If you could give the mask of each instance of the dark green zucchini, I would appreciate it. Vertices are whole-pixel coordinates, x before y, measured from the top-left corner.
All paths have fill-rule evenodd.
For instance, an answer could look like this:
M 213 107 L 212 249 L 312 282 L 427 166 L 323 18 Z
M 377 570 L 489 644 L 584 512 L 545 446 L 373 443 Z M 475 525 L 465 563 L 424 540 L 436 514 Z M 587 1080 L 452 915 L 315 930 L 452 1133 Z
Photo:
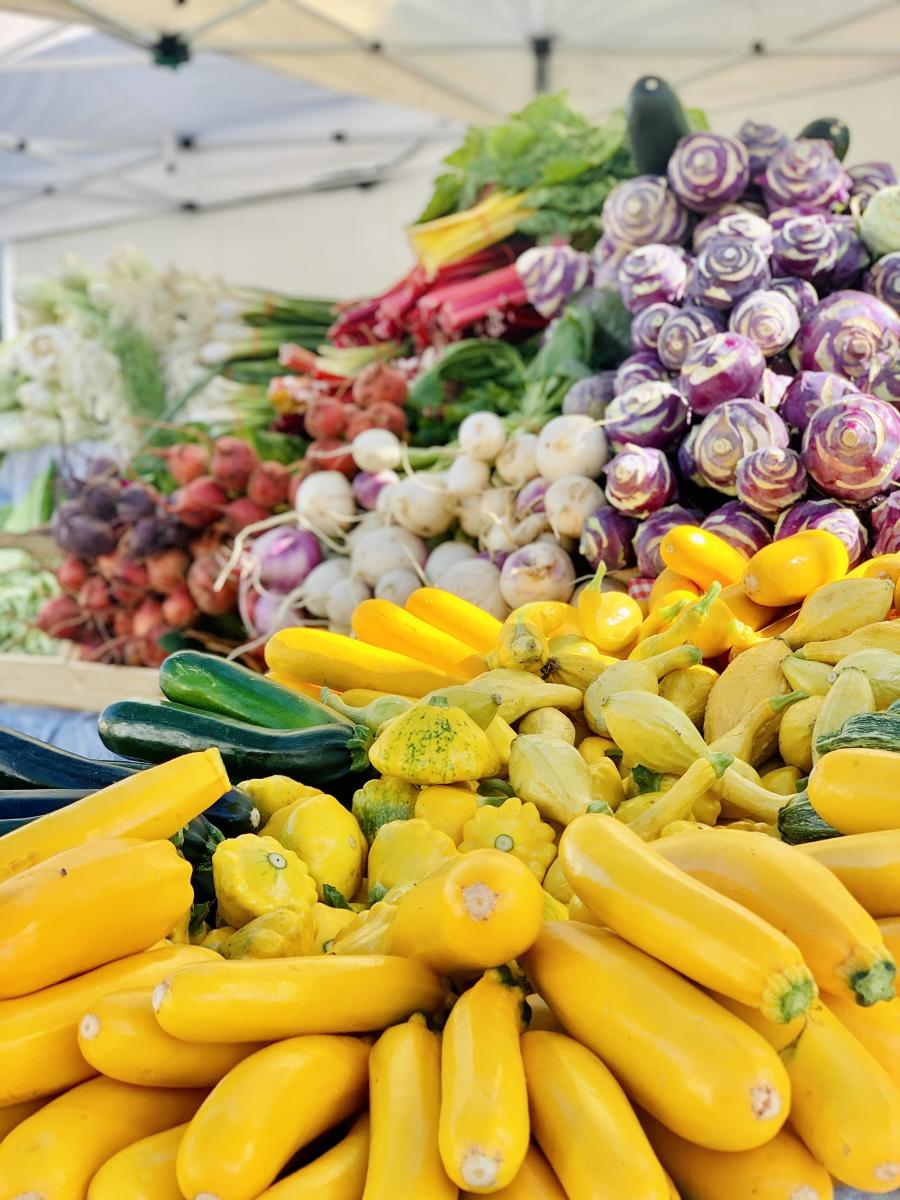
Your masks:
M 690 132 L 688 119 L 677 96 L 669 84 L 657 76 L 650 75 L 640 78 L 633 86 L 626 101 L 626 118 L 630 149 L 640 174 L 665 175 L 669 160 L 679 139 Z
M 900 710 L 873 713 L 859 714 L 849 717 L 838 730 L 824 734 L 817 739 L 816 748 L 820 755 L 842 748 L 871 748 L 900 752 Z
M 24 786 L 30 785 L 45 788 L 55 788 L 97 790 L 129 776 L 142 765 L 90 759 L 65 751 L 15 730 L 0 726 L 0 772 Z
M 189 822 L 180 832 L 181 836 L 179 848 L 184 858 L 193 865 L 208 863 L 217 845 L 224 840 L 224 835 L 209 819 L 202 815 Z
M 38 819 L 35 817 L 24 816 L 16 818 L 0 819 L 0 836 L 20 828 L 28 824 L 33 820 Z
M 239 788 L 232 788 L 202 815 L 226 837 L 235 837 L 245 833 L 255 832 L 260 826 L 260 813 L 250 797 Z
M 291 691 L 240 665 L 215 656 L 191 650 L 182 650 L 171 655 L 163 662 L 159 672 L 160 689 L 168 700 L 197 709 L 243 721 L 252 725 L 281 730 L 294 730 L 317 727 L 328 724 L 351 724 L 347 719 L 318 701 Z
M 10 819 L 40 816 L 64 807 L 91 794 L 91 790 L 55 789 L 33 789 L 0 790 L 0 819 Z
M 834 117 L 817 118 L 809 123 L 799 132 L 798 138 L 826 140 L 831 143 L 836 157 L 842 162 L 845 158 L 849 149 L 850 137 L 850 132 L 847 126 L 841 119 Z
M 778 830 L 782 840 L 789 844 L 794 845 L 828 839 L 841 836 L 839 832 L 822 819 L 813 807 L 806 792 L 800 792 L 790 798 L 778 814 Z
M 277 774 L 285 775 L 311 785 L 321 785 L 365 769 L 368 763 L 367 752 L 372 740 L 370 730 L 354 725 L 325 725 L 297 731 L 275 731 L 178 705 L 139 701 L 121 701 L 108 706 L 100 716 L 98 728 L 102 742 L 113 752 L 159 762 L 214 746 L 219 749 L 230 776 L 238 780 Z

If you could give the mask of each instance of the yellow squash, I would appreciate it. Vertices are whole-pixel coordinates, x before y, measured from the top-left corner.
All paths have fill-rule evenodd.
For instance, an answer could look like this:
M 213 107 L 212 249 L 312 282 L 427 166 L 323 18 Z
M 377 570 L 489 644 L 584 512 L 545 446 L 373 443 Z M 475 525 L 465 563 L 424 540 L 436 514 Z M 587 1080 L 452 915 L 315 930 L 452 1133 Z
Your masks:
M 845 834 L 859 834 L 900 829 L 900 754 L 887 750 L 852 747 L 837 749 L 820 758 L 807 784 L 810 802 L 820 817 L 834 828 Z
M 515 959 L 531 945 L 537 935 L 543 919 L 543 893 L 535 876 L 521 860 L 497 849 L 483 847 L 457 856 L 398 899 L 386 942 L 391 954 L 417 957 L 442 974 L 479 971 Z
M 622 691 L 611 695 L 603 706 L 605 722 L 611 736 L 631 764 L 639 763 L 656 772 L 683 774 L 697 758 L 707 755 L 707 745 L 693 723 L 681 710 L 662 698 L 639 691 Z
M 601 1057 L 634 1100 L 682 1136 L 715 1150 L 742 1150 L 757 1147 L 775 1135 L 788 1115 L 791 1086 L 773 1049 L 696 986 L 608 930 L 571 921 L 545 924 L 533 948 L 521 959 L 529 978 L 568 1032 Z
M 608 1068 L 587 1048 L 563 1034 L 537 1031 L 524 1034 L 522 1047 L 534 1135 L 570 1200 L 638 1200 L 667 1200 L 669 1193 L 666 1177 L 622 1089 Z
M 869 1052 L 886 1071 L 895 1084 L 900 1080 L 900 997 L 885 1003 L 865 1008 L 844 997 L 829 996 L 825 1002 L 831 1012 Z
M 457 846 L 462 841 L 465 824 L 478 812 L 478 798 L 475 793 L 466 788 L 440 785 L 434 785 L 420 789 L 415 802 L 415 818 L 426 822 L 433 828 L 447 834 Z
M 556 1176 L 543 1155 L 534 1144 L 530 1144 L 519 1172 L 509 1185 L 492 1193 L 496 1200 L 568 1200 Z M 472 1200 L 476 1193 L 463 1191 L 460 1200 Z M 530 1029 L 536 1028 L 533 1020 Z
M 900 653 L 900 629 L 896 621 L 883 621 L 867 625 L 843 637 L 827 640 L 808 641 L 802 648 L 802 656 L 809 661 L 837 664 L 849 655 L 863 651 L 877 651 L 894 654 Z
M 875 578 L 843 578 L 824 585 L 806 597 L 794 623 L 782 636 L 793 650 L 810 642 L 842 638 L 869 624 L 883 621 L 892 607 L 894 586 L 892 581 Z
M 686 1196 L 694 1200 L 832 1200 L 833 1188 L 828 1174 L 794 1133 L 784 1129 L 765 1145 L 752 1150 L 727 1154 L 703 1148 L 680 1138 L 651 1117 L 645 1115 L 642 1123 L 652 1145 L 662 1163 Z
M 884 940 L 885 944 L 891 953 L 897 958 L 900 954 L 900 916 L 893 916 L 877 921 L 877 923 L 880 933 Z
M 315 903 L 300 911 L 296 908 L 284 906 L 273 909 L 253 919 L 230 933 L 217 947 L 219 954 L 225 959 L 255 958 L 286 958 L 317 953 Z
M 811 769 L 813 761 L 813 732 L 824 704 L 824 696 L 813 695 L 801 699 L 796 703 L 791 705 L 783 712 L 778 734 L 778 750 L 783 761 L 788 765 L 795 766 L 804 773 L 808 773 Z
M 77 1041 L 78 1024 L 84 1013 L 105 993 L 123 988 L 155 985 L 171 971 L 188 964 L 218 962 L 218 956 L 203 947 L 164 945 L 105 965 L 85 974 L 27 996 L 0 1002 L 0 1107 L 58 1092 L 91 1077 L 95 1072 L 82 1056 Z
M 797 945 L 823 991 L 852 995 L 865 1005 L 893 997 L 895 968 L 874 921 L 827 868 L 810 857 L 770 837 L 724 829 L 716 831 L 715 837 L 699 834 L 668 838 L 658 844 L 658 852 L 680 869 L 746 907 L 782 931 Z
M 630 659 L 615 663 L 604 671 L 600 677 L 587 688 L 584 698 L 584 711 L 587 722 L 595 733 L 608 734 L 603 715 L 603 707 L 611 696 L 621 691 L 640 691 L 659 695 L 664 680 L 671 674 L 690 669 L 700 664 L 701 652 L 689 643 L 644 659 L 638 660 Z
M 84 1200 L 91 1178 L 109 1158 L 134 1142 L 189 1119 L 202 1099 L 202 1092 L 187 1089 L 141 1088 L 103 1078 L 87 1081 L 51 1101 L 20 1124 L 0 1144 L 0 1194 L 13 1200 Z
M 368 876 L 368 898 L 370 903 L 375 903 L 396 887 L 417 883 L 439 867 L 457 857 L 457 848 L 449 836 L 419 818 L 403 821 L 391 821 L 381 826 L 372 843 L 369 855 Z
M 499 756 L 484 732 L 462 708 L 423 702 L 390 722 L 381 731 L 369 751 L 371 763 L 380 773 L 421 785 L 448 784 L 465 780 L 486 778 L 497 774 L 500 769 Z
M 96 999 L 79 1023 L 78 1046 L 86 1061 L 99 1073 L 126 1083 L 150 1087 L 208 1087 L 218 1082 L 233 1066 L 261 1047 L 259 1043 L 216 1044 L 180 1041 L 165 1032 L 155 1018 L 151 1004 L 152 988 L 136 988 L 111 992 Z
M 817 762 L 820 756 L 817 747 L 818 740 L 825 735 L 839 730 L 850 716 L 875 712 L 875 696 L 870 682 L 864 671 L 850 667 L 839 672 L 824 698 L 815 722 L 812 737 L 812 763 Z
M 424 963 L 386 956 L 312 957 L 281 960 L 246 960 L 205 962 L 173 972 L 154 992 L 153 1005 L 161 1026 L 171 1035 L 186 1041 L 217 1042 L 269 1041 L 312 1033 L 360 1033 L 383 1027 L 418 1011 L 435 1012 L 445 1000 L 441 981 Z
M 882 1194 L 894 1191 L 900 1181 L 900 1090 L 884 1069 L 823 1003 L 817 1002 L 806 1016 L 789 1027 L 778 1028 L 761 1020 L 757 1012 L 736 1007 L 728 1000 L 728 1005 L 778 1049 L 792 1083 L 791 1126 L 813 1155 L 838 1181 L 867 1193 Z
M 369 1046 L 361 1039 L 323 1035 L 289 1038 L 258 1051 L 238 1064 L 212 1091 L 189 1124 L 179 1148 L 176 1166 L 178 1183 L 185 1197 L 215 1196 L 221 1200 L 255 1200 L 298 1150 L 357 1110 L 366 1099 Z
M 259 1200 L 358 1200 L 362 1197 L 368 1163 L 369 1137 L 369 1116 L 366 1112 L 354 1122 L 347 1134 L 336 1145 L 300 1169 L 282 1178 L 260 1195 Z
M 799 845 L 797 849 L 827 867 L 870 915 L 876 918 L 890 917 L 900 912 L 900 828 L 883 831 L 856 834 Z
M 146 949 L 164 937 L 192 904 L 191 869 L 169 841 L 94 838 L 80 847 L 62 852 L 0 884 L 0 999 L 22 996 L 107 963 Z
M 735 727 L 759 704 L 791 690 L 780 668 L 780 663 L 790 652 L 789 648 L 781 639 L 773 638 L 751 647 L 732 660 L 718 678 L 710 691 L 704 718 L 703 732 L 708 743 L 712 744 Z
M 714 533 L 689 524 L 672 528 L 661 540 L 659 548 L 660 556 L 667 567 L 691 580 L 705 590 L 714 582 L 726 587 L 736 583 L 740 578 L 747 564 L 747 556 Z
M 318 896 L 322 899 L 324 885 L 329 885 L 348 898 L 356 893 L 364 872 L 366 857 L 366 842 L 356 818 L 335 797 L 322 793 L 302 798 L 279 810 L 261 832 L 274 838 L 284 847 L 294 852 L 306 866 L 316 885 Z
M 461 1188 L 480 1194 L 507 1186 L 517 1175 L 529 1145 L 528 1098 L 519 1044 L 522 1027 L 524 992 L 505 971 L 491 970 L 459 997 L 450 1013 L 442 1037 L 439 1145 L 446 1174 Z
M 424 1200 L 457 1200 L 458 1188 L 445 1172 L 439 1150 L 439 1122 L 441 1103 L 441 1041 L 419 1017 L 386 1030 L 372 1048 L 369 1065 L 370 1151 L 363 1200 L 399 1200 L 400 1196 Z
M 463 682 L 462 676 L 429 665 L 404 654 L 375 647 L 343 635 L 309 627 L 295 627 L 277 632 L 267 643 L 265 650 L 267 664 L 273 672 L 290 680 L 312 683 L 339 691 L 362 687 L 418 698 L 437 688 Z
M 544 683 L 531 673 L 517 670 L 496 669 L 487 672 L 471 682 L 468 686 L 493 698 L 499 706 L 497 714 L 505 721 L 514 723 L 527 713 L 541 707 L 553 707 L 567 711 L 578 711 L 583 705 L 583 693 L 579 688 L 557 683 Z
M 119 1151 L 106 1161 L 91 1181 L 86 1200 L 151 1200 L 183 1200 L 177 1181 L 175 1165 L 178 1148 L 187 1127 L 186 1123 L 142 1139 Z
M 569 717 L 558 709 L 550 708 L 541 708 L 527 714 L 521 720 L 518 725 L 518 734 L 540 734 L 566 741 L 571 745 L 575 745 L 576 739 L 575 726 Z
M 260 815 L 260 831 L 272 819 L 275 813 L 301 799 L 307 799 L 321 793 L 321 789 L 303 784 L 289 777 L 281 775 L 273 775 L 257 779 L 242 781 L 240 786 L 252 799 Z
M 697 598 L 701 593 L 701 588 L 692 580 L 668 567 L 664 567 L 662 571 L 655 579 L 652 585 L 647 603 L 649 612 L 652 613 L 668 605 L 669 594 L 686 592 L 693 593 Z
M 235 838 L 226 839 L 217 845 L 212 857 L 212 867 L 219 913 L 223 922 L 237 929 L 255 919 L 278 908 L 291 908 L 306 917 L 311 950 L 313 930 L 313 907 L 316 901 L 316 886 L 305 863 L 292 851 L 285 848 L 272 837 L 243 834 Z
M 503 625 L 494 648 L 487 660 L 491 667 L 520 669 L 538 673 L 546 662 L 549 654 L 548 640 L 537 626 L 513 614 Z
M 474 653 L 471 647 L 457 637 L 439 630 L 429 623 L 400 606 L 386 600 L 376 598 L 362 601 L 355 609 L 352 616 L 352 628 L 357 637 L 372 646 L 405 655 L 443 671 L 469 679 L 487 669 L 485 658 Z
M 787 694 L 767 698 L 745 713 L 742 719 L 728 731 L 711 743 L 710 750 L 730 754 L 754 766 L 764 761 L 778 746 L 780 728 L 787 709 L 808 697 L 803 691 L 795 691 Z
M 441 589 L 425 587 L 417 589 L 406 600 L 405 607 L 407 611 L 435 628 L 460 640 L 470 646 L 477 653 L 487 655 L 493 648 L 501 628 L 501 622 L 474 604 Z
M 634 833 L 647 842 L 654 840 L 660 836 L 663 830 L 672 824 L 702 813 L 714 821 L 721 807 L 713 796 L 713 811 L 709 811 L 710 790 L 733 762 L 731 755 L 710 753 L 707 757 L 697 759 L 671 786 L 634 814 L 625 822 Z M 645 799 L 639 795 L 632 803 Z
M 458 849 L 464 854 L 476 849 L 494 848 L 514 856 L 526 865 L 539 881 L 543 880 L 549 866 L 556 854 L 556 836 L 553 827 L 542 821 L 535 805 L 529 802 L 523 804 L 518 797 L 512 796 L 498 806 L 482 805 L 467 823 Z
M 808 529 L 771 543 L 759 550 L 745 565 L 740 580 L 746 594 L 758 604 L 774 607 L 788 606 L 804 599 L 822 586 L 842 578 L 846 573 L 849 563 L 846 547 L 836 536 L 822 529 Z
M 38 1110 L 48 1101 L 43 1098 L 25 1101 L 0 1108 L 0 1142 L 19 1124 Z
M 594 577 L 579 593 L 577 607 L 581 630 L 584 636 L 604 654 L 614 655 L 623 651 L 635 640 L 643 620 L 641 609 L 635 600 L 625 592 L 602 591 L 602 581 L 606 572 L 605 564 L 601 563 Z
M 87 839 L 97 837 L 169 838 L 223 795 L 230 786 L 218 749 L 210 749 L 203 752 L 192 753 L 139 772 L 5 835 L 0 841 L 0 882 L 61 852 L 79 846 Z
M 710 692 L 718 677 L 718 672 L 702 663 L 693 666 L 672 671 L 659 681 L 658 694 L 683 711 L 695 725 L 702 725 L 703 717 Z
M 623 938 L 704 987 L 724 993 L 760 1009 L 769 1020 L 783 1023 L 806 1011 L 816 994 L 816 985 L 795 944 L 758 916 L 681 872 L 620 822 L 598 815 L 587 815 L 573 822 L 562 835 L 559 852 L 564 872 L 575 892 L 601 922 Z
M 683 609 L 680 601 L 668 609 L 662 609 L 648 619 L 643 628 L 645 632 L 655 618 L 661 618 L 664 624 L 671 615 L 671 623 L 657 632 L 639 639 L 637 645 L 629 652 L 629 660 L 640 660 L 650 658 L 693 641 L 697 631 L 708 620 L 710 612 L 718 599 L 721 589 L 719 583 L 713 583 L 702 597 L 689 603 Z
M 873 692 L 876 710 L 884 709 L 900 698 L 900 655 L 889 650 L 869 649 L 859 650 L 849 653 L 829 669 L 826 664 L 812 664 L 829 670 L 829 680 L 852 668 L 862 671 L 867 677 Z
M 518 736 L 512 744 L 509 767 L 509 780 L 515 794 L 524 801 L 533 803 L 544 820 L 564 825 L 585 811 L 593 801 L 593 783 L 589 767 L 575 747 L 560 739 L 531 734 Z

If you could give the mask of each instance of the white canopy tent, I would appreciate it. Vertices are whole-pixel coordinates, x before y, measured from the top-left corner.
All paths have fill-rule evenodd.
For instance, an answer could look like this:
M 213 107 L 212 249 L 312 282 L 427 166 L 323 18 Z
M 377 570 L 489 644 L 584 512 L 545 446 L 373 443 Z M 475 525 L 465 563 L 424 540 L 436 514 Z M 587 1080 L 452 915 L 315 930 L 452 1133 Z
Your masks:
M 598 118 L 620 105 L 633 79 L 649 71 L 662 74 L 679 89 L 686 102 L 706 108 L 715 127 L 728 131 L 749 115 L 795 131 L 816 115 L 841 115 L 853 129 L 852 160 L 900 158 L 900 4 L 892 0 L 562 0 L 179 0 L 17 0 L 0 13 L 0 236 L 10 239 L 110 222 L 177 208 L 209 208 L 300 189 L 329 188 L 384 177 L 418 158 L 433 164 L 457 122 L 494 120 L 525 103 L 538 89 L 568 88 L 575 106 Z

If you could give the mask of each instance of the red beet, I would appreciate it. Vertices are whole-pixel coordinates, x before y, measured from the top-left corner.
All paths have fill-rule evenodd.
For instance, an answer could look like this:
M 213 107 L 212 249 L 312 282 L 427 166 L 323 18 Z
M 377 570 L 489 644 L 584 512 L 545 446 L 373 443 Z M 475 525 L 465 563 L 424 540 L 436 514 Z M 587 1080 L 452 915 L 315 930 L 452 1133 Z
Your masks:
M 283 464 L 272 461 L 263 461 L 252 472 L 247 485 L 247 498 L 264 508 L 272 509 L 286 502 L 291 472 Z
M 186 584 L 179 584 L 165 599 L 162 604 L 162 616 L 167 625 L 176 629 L 183 628 L 193 623 L 199 615 L 199 611 Z
M 106 581 L 98 576 L 90 576 L 82 586 L 78 593 L 77 600 L 81 608 L 88 612 L 103 612 L 109 609 L 111 605 L 111 599 L 110 588 Z
M 183 583 L 191 560 L 186 552 L 176 549 L 171 549 L 152 556 L 146 560 L 149 585 L 154 591 L 167 594 Z
M 174 494 L 173 512 L 183 524 L 196 529 L 202 528 L 213 523 L 218 517 L 228 500 L 226 491 L 212 476 L 204 475 L 196 478 Z
M 347 439 L 351 441 L 359 434 L 370 429 L 374 428 L 376 423 L 369 410 L 358 410 L 356 414 L 348 421 L 346 432 Z
M 67 591 L 73 593 L 78 591 L 88 577 L 89 571 L 88 565 L 83 561 L 73 556 L 69 556 L 57 567 L 56 577 L 61 587 Z
M 335 438 L 343 434 L 347 424 L 347 414 L 345 406 L 340 400 L 326 398 L 317 401 L 309 407 L 305 415 L 305 426 L 307 434 L 312 438 Z
M 214 591 L 214 585 L 221 569 L 217 561 L 213 556 L 205 556 L 196 559 L 191 565 L 187 577 L 187 585 L 191 595 L 200 611 L 208 615 L 222 615 L 234 609 L 237 595 L 237 585 L 228 579 L 220 591 Z
M 146 597 L 134 613 L 133 622 L 133 633 L 136 638 L 143 638 L 149 635 L 162 624 L 163 619 L 162 612 L 162 607 L 159 601 L 152 597 Z
M 340 471 L 350 479 L 357 473 L 358 469 L 346 442 L 338 439 L 324 438 L 311 442 L 306 452 L 306 462 L 310 464 L 313 470 L 333 470 Z
M 380 402 L 370 406 L 365 412 L 373 423 L 374 427 L 388 430 L 400 438 L 405 434 L 407 427 L 407 422 L 404 410 L 396 405 L 385 402 Z
M 227 492 L 244 492 L 251 474 L 258 464 L 258 455 L 248 443 L 234 437 L 222 437 L 216 441 L 211 462 L 211 475 Z
M 246 527 L 264 520 L 272 516 L 271 509 L 265 508 L 255 503 L 247 497 L 242 497 L 230 502 L 225 508 L 224 512 L 226 527 L 229 533 L 236 534 Z
M 71 595 L 59 595 L 46 601 L 35 618 L 35 623 L 40 630 L 52 637 L 70 639 L 76 636 L 85 624 L 86 618 L 76 600 Z
M 166 454 L 167 465 L 170 473 L 178 486 L 184 486 L 209 471 L 210 454 L 206 446 L 196 443 L 183 443 L 171 447 Z
M 400 406 L 406 403 L 408 388 L 404 376 L 398 371 L 381 363 L 368 364 L 356 377 L 353 384 L 352 393 L 354 402 L 362 407 L 368 407 L 374 404 L 384 402 Z

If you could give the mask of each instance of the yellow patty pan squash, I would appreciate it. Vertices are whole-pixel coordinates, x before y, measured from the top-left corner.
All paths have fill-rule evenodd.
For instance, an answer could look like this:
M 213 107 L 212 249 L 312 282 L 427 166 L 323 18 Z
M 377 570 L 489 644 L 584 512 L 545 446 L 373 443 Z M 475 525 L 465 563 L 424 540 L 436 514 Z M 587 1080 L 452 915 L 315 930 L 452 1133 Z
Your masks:
M 238 929 L 256 918 L 283 907 L 312 912 L 317 899 L 316 885 L 305 863 L 292 851 L 284 847 L 272 837 L 245 834 L 219 843 L 212 857 L 213 876 L 220 921 Z
M 459 849 L 463 852 L 484 848 L 495 848 L 509 853 L 524 863 L 541 882 L 556 854 L 555 833 L 553 827 L 542 821 L 537 806 L 513 796 L 498 807 L 487 805 L 480 808 L 465 826 Z
M 422 785 L 447 784 L 459 781 L 485 778 L 497 774 L 501 766 L 499 756 L 484 732 L 461 708 L 437 703 L 429 703 L 415 706 L 389 723 L 382 731 L 370 749 L 370 761 L 381 773 Z
M 319 899 L 323 899 L 323 888 L 328 884 L 348 898 L 354 895 L 364 874 L 367 843 L 356 817 L 331 795 L 320 793 L 297 801 L 278 811 L 263 830 L 263 834 L 275 838 L 281 845 L 294 852 L 306 865 L 316 885 Z
M 375 838 L 370 849 L 368 864 L 369 900 L 374 903 L 381 899 L 393 888 L 401 885 L 418 882 L 449 859 L 454 858 L 459 853 L 451 837 L 420 819 L 396 821 L 382 826 Z

